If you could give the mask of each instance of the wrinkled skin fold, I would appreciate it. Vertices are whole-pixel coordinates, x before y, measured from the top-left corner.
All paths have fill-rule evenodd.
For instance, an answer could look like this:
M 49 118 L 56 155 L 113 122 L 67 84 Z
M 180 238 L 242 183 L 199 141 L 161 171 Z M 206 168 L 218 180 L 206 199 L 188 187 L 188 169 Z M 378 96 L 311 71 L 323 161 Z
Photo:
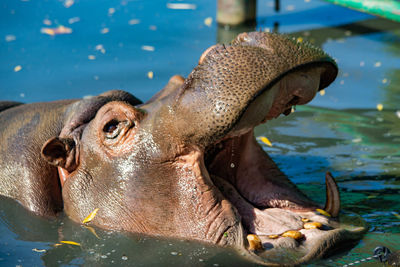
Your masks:
M 145 103 L 122 91 L 112 91 L 87 99 L 22 105 L 14 102 L 0 102 L 0 122 L 4 127 L 0 131 L 1 144 L 0 151 L 0 194 L 17 200 L 30 211 L 43 216 L 53 216 L 63 210 L 73 220 L 80 223 L 94 210 L 99 210 L 89 224 L 104 228 L 160 236 L 198 240 L 239 249 L 250 260 L 263 265 L 292 265 L 302 263 L 332 253 L 346 244 L 351 244 L 360 239 L 366 228 L 358 216 L 341 214 L 339 192 L 331 174 L 327 173 L 326 182 L 327 200 L 324 206 L 312 201 L 292 183 L 263 150 L 254 137 L 254 127 L 284 114 L 289 115 L 293 106 L 307 104 L 317 92 L 332 83 L 337 74 L 337 67 L 334 61 L 320 49 L 274 34 L 255 32 L 241 34 L 229 45 L 216 45 L 206 50 L 200 58 L 198 65 L 186 79 L 179 76 L 172 77 L 166 87 Z M 249 235 L 261 243 L 253 248 Z M 325 209 L 332 217 L 319 213 L 315 209 Z M 289 235 L 287 231 L 294 231 L 299 238 Z M 311 229 L 308 225 L 319 225 Z

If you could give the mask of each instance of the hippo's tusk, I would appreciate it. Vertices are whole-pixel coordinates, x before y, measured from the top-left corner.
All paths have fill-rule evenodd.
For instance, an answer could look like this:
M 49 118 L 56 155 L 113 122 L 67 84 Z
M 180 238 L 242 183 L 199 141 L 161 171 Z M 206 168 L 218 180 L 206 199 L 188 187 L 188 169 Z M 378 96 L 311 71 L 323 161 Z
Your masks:
M 337 217 L 339 213 L 340 209 L 340 197 L 338 187 L 331 173 L 330 172 L 326 172 L 326 199 L 325 206 L 324 210 L 328 212 L 333 217 Z

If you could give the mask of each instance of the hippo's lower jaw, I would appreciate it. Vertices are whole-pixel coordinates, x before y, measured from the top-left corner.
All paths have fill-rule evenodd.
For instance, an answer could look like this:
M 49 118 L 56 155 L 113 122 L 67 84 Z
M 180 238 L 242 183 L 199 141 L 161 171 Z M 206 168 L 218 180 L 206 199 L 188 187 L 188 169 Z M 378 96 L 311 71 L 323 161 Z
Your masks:
M 239 232 L 243 233 L 243 239 L 250 234 L 258 235 L 264 249 L 253 250 L 245 241 L 240 245 L 246 247 L 251 259 L 263 264 L 296 264 L 321 257 L 347 245 L 352 245 L 354 240 L 358 240 L 366 229 L 361 220 L 356 217 L 342 214 L 338 217 L 340 202 L 338 198 L 338 189 L 332 177 L 327 173 L 327 202 L 324 209 L 328 211 L 328 215 L 324 215 L 315 210 L 323 208 L 309 200 L 278 168 L 260 146 L 254 137 L 253 129 L 245 134 L 223 140 L 214 147 L 208 149 L 205 156 L 206 167 L 215 186 L 238 212 L 241 225 Z M 352 220 L 350 226 L 344 221 L 348 219 Z M 232 234 L 226 230 L 225 235 Z M 222 243 L 224 238 L 219 239 Z

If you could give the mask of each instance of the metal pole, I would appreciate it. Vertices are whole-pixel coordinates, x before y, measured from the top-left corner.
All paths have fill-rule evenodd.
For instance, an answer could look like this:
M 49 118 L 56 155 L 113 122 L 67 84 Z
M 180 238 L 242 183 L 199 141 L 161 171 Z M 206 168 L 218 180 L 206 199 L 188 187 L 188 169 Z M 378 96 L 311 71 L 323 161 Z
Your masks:
M 217 22 L 222 25 L 236 26 L 245 23 L 255 24 L 256 18 L 256 0 L 217 0 Z

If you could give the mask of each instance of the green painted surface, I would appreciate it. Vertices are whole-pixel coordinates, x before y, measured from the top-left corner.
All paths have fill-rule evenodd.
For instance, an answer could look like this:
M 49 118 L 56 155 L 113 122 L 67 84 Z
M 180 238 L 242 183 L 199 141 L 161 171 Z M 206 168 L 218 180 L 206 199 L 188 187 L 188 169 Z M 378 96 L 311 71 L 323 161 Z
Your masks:
M 389 19 L 400 22 L 400 0 L 325 0 L 329 2 L 347 7 L 364 12 L 374 15 L 380 16 Z

